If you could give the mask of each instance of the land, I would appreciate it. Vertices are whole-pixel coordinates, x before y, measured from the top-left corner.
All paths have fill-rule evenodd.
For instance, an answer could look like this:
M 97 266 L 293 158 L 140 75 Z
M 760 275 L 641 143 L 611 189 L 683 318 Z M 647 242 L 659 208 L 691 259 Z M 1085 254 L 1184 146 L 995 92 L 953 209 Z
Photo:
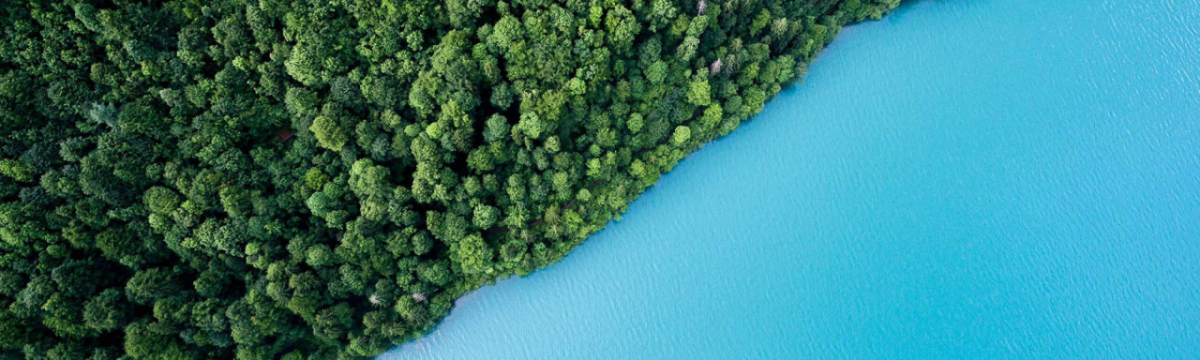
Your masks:
M 556 262 L 611 220 L 690 152 L 729 132 L 761 110 L 769 98 L 804 75 L 808 65 L 847 23 L 877 18 L 898 5 L 899 0 L 697 1 L 638 1 L 345 0 L 341 1 L 237 0 L 143 2 L 138 1 L 7 2 L 0 7 L 0 185 L 0 360 L 17 359 L 364 359 L 429 332 L 462 294 L 510 276 L 524 275 Z

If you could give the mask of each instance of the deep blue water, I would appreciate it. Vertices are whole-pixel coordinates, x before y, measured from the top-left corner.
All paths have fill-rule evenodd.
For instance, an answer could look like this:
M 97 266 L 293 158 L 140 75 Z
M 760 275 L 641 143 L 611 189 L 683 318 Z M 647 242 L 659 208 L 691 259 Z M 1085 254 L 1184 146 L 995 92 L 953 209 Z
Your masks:
M 462 298 L 449 318 L 429 336 L 384 355 L 386 359 L 1200 359 L 1200 0 L 928 0 L 911 2 L 883 20 L 849 27 L 810 69 L 808 81 L 783 92 L 754 120 L 691 156 L 632 205 L 622 221 L 609 226 L 556 265 L 526 278 L 505 281 Z

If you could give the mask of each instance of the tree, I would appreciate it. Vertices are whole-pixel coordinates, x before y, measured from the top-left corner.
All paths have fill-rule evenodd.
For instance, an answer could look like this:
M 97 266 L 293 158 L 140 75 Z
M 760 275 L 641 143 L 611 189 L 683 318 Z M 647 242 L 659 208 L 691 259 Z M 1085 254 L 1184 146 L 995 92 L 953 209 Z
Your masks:
M 685 145 L 691 136 L 691 130 L 686 126 L 679 126 L 675 128 L 672 137 L 672 143 L 677 146 L 681 146 Z
M 116 289 L 110 288 L 105 290 L 85 304 L 83 316 L 87 326 L 93 329 L 104 332 L 118 329 L 123 327 L 129 322 L 131 307 L 125 300 L 122 292 Z
M 490 228 L 498 219 L 498 211 L 493 207 L 486 205 L 478 205 L 474 207 L 473 214 L 473 223 L 477 228 L 484 229 Z
M 701 79 L 690 82 L 689 89 L 687 94 L 687 98 L 689 102 L 697 106 L 708 106 L 711 102 L 710 88 L 707 79 Z
M 455 245 L 452 258 L 461 268 L 464 274 L 471 276 L 477 276 L 492 272 L 491 265 L 493 254 L 490 248 L 479 235 L 472 234 L 464 238 Z
M 341 126 L 336 118 L 325 115 L 319 115 L 314 120 L 310 129 L 322 147 L 334 151 L 341 151 L 342 148 L 349 139 L 349 135 Z
M 182 290 L 178 283 L 179 279 L 176 269 L 158 268 L 151 268 L 136 272 L 129 280 L 126 286 L 126 295 L 130 300 L 144 305 L 152 303 L 156 299 L 168 297 L 177 294 Z

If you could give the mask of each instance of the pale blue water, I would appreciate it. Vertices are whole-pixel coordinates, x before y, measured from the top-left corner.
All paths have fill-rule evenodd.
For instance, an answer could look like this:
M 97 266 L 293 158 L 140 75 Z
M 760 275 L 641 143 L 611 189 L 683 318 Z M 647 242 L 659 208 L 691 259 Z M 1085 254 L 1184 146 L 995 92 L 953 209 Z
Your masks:
M 1200 0 L 960 0 L 911 2 L 882 21 L 849 27 L 812 67 L 807 82 L 781 93 L 757 119 L 691 156 L 632 205 L 623 219 L 592 238 L 560 263 L 526 278 L 506 281 L 464 297 L 436 333 L 380 357 L 389 359 L 1200 359 Z

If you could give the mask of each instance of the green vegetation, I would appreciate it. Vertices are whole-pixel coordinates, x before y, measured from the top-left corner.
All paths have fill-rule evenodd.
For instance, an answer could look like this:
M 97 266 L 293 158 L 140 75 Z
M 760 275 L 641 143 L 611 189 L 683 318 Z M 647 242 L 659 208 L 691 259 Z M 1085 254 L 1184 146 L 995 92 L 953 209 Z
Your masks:
M 362 359 L 427 333 L 460 295 L 501 278 L 526 274 L 557 261 L 605 224 L 688 153 L 730 131 L 761 109 L 769 98 L 804 73 L 807 65 L 846 23 L 881 16 L 900 0 L 586 0 L 182 0 L 165 2 L 125 0 L 13 0 L 0 3 L 0 269 L 0 360 L 21 359 L 272 359 Z

